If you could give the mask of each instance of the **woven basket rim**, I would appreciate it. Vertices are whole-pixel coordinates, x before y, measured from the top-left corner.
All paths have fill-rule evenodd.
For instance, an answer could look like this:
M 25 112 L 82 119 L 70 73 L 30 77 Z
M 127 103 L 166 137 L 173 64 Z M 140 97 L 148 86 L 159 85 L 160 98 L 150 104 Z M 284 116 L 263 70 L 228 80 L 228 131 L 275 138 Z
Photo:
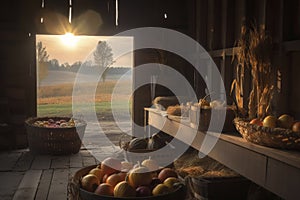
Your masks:
M 278 134 L 283 134 L 287 135 L 294 134 L 299 135 L 300 138 L 300 132 L 295 132 L 290 129 L 287 129 L 278 127 L 274 128 L 261 126 L 254 124 L 250 124 L 251 119 L 241 118 L 235 118 L 234 120 L 234 124 L 237 126 L 241 126 L 251 128 L 252 130 L 261 131 L 266 133 L 275 135 Z
M 102 195 L 98 195 L 100 200 L 101 196 L 102 197 L 108 198 L 114 200 L 112 199 L 125 200 L 154 200 L 158 198 L 165 197 L 166 197 L 173 194 L 177 193 L 184 189 L 184 184 L 179 184 L 177 188 L 174 190 L 166 194 L 162 194 L 154 196 L 138 197 L 117 197 Z M 82 192 L 84 192 L 90 195 L 94 195 L 96 194 L 85 190 L 80 187 L 79 190 Z
M 32 121 L 33 122 L 44 119 L 70 119 L 73 117 L 56 116 L 52 117 L 30 117 L 25 120 L 25 124 L 28 126 L 36 128 L 48 130 L 59 129 L 73 129 L 75 128 L 87 126 L 87 125 L 86 121 L 82 120 L 83 119 L 73 118 L 73 119 L 80 122 L 79 124 L 75 124 L 75 126 L 71 127 L 42 127 L 33 125 Z
M 69 195 L 72 195 L 73 199 L 79 199 L 80 197 L 80 193 L 82 193 L 83 192 L 92 196 L 96 195 L 95 194 L 91 192 L 89 192 L 81 188 L 80 185 L 81 178 L 85 175 L 92 169 L 97 167 L 100 163 L 97 165 L 92 165 L 84 167 L 76 171 L 72 178 L 71 177 L 69 181 L 68 186 Z M 115 197 L 102 195 L 98 195 L 100 200 L 101 196 L 109 199 L 122 199 L 127 200 L 125 199 L 131 200 L 135 199 L 140 200 L 146 199 L 153 200 L 156 198 L 164 197 L 168 195 L 165 194 L 161 194 L 163 195 L 157 195 L 156 197 L 152 196 L 144 197 Z M 183 192 L 185 189 L 185 185 L 182 183 L 173 191 L 167 194 L 170 195 L 180 192 Z
M 249 119 L 239 118 L 235 118 L 234 120 L 234 124 L 239 133 L 241 134 L 244 139 L 250 142 L 260 145 L 275 148 L 300 150 L 300 132 L 294 132 L 290 129 L 278 128 L 273 128 L 261 126 L 253 124 L 250 124 L 250 120 Z
M 199 176 L 195 177 L 191 176 L 186 176 L 189 178 L 196 181 L 215 181 L 234 180 L 232 181 L 237 180 L 246 180 L 243 176 L 239 175 L 234 175 L 236 176 L 227 176 L 213 177 L 209 177 Z

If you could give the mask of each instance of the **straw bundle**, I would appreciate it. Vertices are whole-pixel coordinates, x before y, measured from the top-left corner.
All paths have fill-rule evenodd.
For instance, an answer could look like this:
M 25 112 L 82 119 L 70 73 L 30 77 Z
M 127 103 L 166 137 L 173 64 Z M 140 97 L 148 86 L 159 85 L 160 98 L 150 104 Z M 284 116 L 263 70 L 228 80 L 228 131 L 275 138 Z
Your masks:
M 241 38 L 237 41 L 237 45 L 239 48 L 236 53 L 237 64 L 236 69 L 236 77 L 233 81 L 231 89 L 231 92 L 235 91 L 235 96 L 237 103 L 239 107 L 244 107 L 243 97 L 244 95 L 244 83 L 245 69 L 247 68 L 251 70 L 251 75 L 252 81 L 251 85 L 252 89 L 249 96 L 248 111 L 248 117 L 251 119 L 256 117 L 263 118 L 267 115 L 272 113 L 270 107 L 273 96 L 274 90 L 275 74 L 270 61 L 272 48 L 272 42 L 270 36 L 266 34 L 265 29 L 262 27 L 259 29 L 254 25 L 248 28 L 244 25 L 241 30 Z

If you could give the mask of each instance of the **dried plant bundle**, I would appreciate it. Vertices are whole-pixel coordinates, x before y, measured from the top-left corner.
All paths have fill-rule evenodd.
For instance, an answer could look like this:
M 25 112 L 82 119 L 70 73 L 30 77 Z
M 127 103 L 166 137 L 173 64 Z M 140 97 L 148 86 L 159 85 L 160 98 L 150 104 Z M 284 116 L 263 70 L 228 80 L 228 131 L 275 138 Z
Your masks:
M 250 119 L 257 117 L 262 118 L 271 113 L 271 103 L 273 96 L 274 90 L 274 86 L 275 74 L 271 64 L 272 41 L 269 35 L 267 35 L 264 28 L 259 29 L 254 25 L 250 27 L 243 26 L 241 30 L 241 38 L 237 41 L 237 45 L 239 48 L 236 54 L 237 63 L 236 68 L 236 77 L 232 83 L 231 92 L 235 92 L 235 96 L 237 103 L 239 107 L 244 107 L 243 96 L 244 98 L 244 79 L 245 69 L 247 68 L 251 70 L 252 85 L 251 91 L 249 96 L 248 111 L 248 115 Z

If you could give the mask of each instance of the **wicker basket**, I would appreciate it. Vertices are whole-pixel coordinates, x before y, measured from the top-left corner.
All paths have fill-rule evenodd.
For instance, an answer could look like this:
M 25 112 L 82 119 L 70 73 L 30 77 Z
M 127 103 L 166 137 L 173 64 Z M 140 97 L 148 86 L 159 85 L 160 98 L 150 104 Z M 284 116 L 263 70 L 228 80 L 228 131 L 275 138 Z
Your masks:
M 75 119 L 78 123 L 73 127 L 66 127 L 52 128 L 35 126 L 33 122 L 40 121 L 45 121 L 51 119 L 48 117 L 42 117 L 40 118 L 30 118 L 25 121 L 25 124 L 28 136 L 28 143 L 30 151 L 36 154 L 66 155 L 67 154 L 78 153 L 81 147 L 82 142 L 81 139 L 83 137 L 87 123 L 82 120 Z M 68 121 L 71 118 L 63 117 L 50 117 L 55 121 L 60 120 L 64 120 Z
M 234 121 L 235 126 L 238 131 L 243 137 L 245 139 L 250 142 L 264 146 L 276 148 L 287 149 L 293 149 L 300 150 L 300 132 L 293 132 L 292 130 L 280 128 L 271 128 L 259 126 L 254 124 L 250 124 L 248 120 L 240 118 L 235 118 Z
M 98 165 L 93 165 L 81 169 L 76 172 L 73 177 L 69 180 L 68 187 L 68 195 L 70 200 L 161 200 L 180 199 L 184 199 L 186 194 L 185 186 L 183 185 L 179 185 L 179 187 L 175 190 L 174 191 L 167 194 L 155 196 L 143 197 L 137 197 L 129 198 L 131 197 L 124 198 L 118 198 L 109 196 L 105 196 L 99 195 L 89 192 L 85 190 L 80 187 L 80 181 L 83 176 L 87 174 L 92 169 L 96 167 Z
M 201 131 L 207 131 L 210 123 L 211 117 L 211 109 L 210 107 L 206 108 L 201 108 L 198 106 L 191 106 L 189 115 L 190 121 L 191 126 L 196 128 L 198 125 L 198 130 Z M 236 114 L 235 115 L 236 110 L 233 109 L 236 109 L 232 106 L 227 106 L 225 119 L 224 124 L 222 131 L 223 132 L 234 132 L 236 131 L 234 126 L 233 123 L 233 119 L 235 118 Z M 219 117 L 218 113 L 215 117 Z M 217 108 L 215 111 L 218 112 Z M 223 112 L 225 111 L 221 111 L 219 112 Z M 218 120 L 220 119 L 215 119 Z

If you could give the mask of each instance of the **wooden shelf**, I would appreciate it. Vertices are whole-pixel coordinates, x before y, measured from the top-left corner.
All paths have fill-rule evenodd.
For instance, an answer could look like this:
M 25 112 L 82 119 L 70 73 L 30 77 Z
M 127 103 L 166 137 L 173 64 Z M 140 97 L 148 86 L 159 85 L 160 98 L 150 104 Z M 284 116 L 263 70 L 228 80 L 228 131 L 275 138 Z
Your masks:
M 296 51 L 300 51 L 300 40 L 295 40 L 291 41 L 287 41 L 282 43 L 283 47 L 286 52 Z
M 209 53 L 211 57 L 217 57 L 232 56 L 236 54 L 240 47 L 231 47 L 233 48 L 228 48 L 216 50 L 210 51 Z
M 237 134 L 221 134 L 217 142 L 208 155 L 209 156 L 256 183 L 278 195 L 285 199 L 299 199 L 300 197 L 299 189 L 300 181 L 300 152 L 294 151 L 285 151 L 261 146 L 250 143 L 246 141 Z M 180 120 L 164 116 L 161 112 L 151 108 L 145 108 L 145 112 L 148 112 L 148 124 L 186 143 L 191 144 L 192 147 L 200 151 L 202 143 L 206 135 L 213 137 L 218 133 L 212 133 L 210 134 L 198 131 L 190 126 L 188 120 Z M 182 134 L 177 134 L 179 129 Z

